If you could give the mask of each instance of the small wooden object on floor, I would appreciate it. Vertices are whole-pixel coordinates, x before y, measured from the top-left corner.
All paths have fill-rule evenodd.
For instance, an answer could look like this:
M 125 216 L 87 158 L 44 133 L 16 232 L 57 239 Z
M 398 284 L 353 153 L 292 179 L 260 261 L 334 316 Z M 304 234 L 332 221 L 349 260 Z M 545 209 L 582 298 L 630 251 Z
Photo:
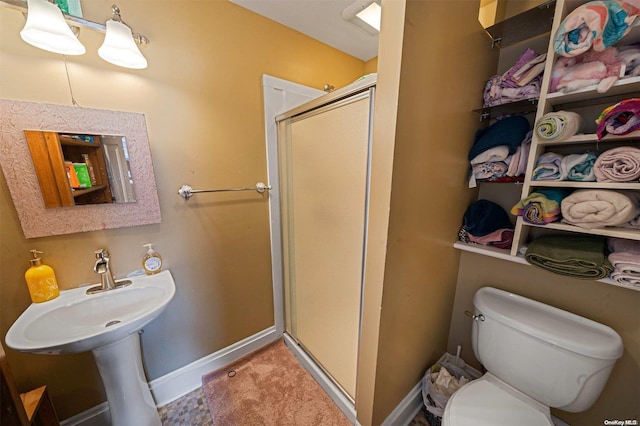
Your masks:
M 51 426 L 49 425 L 59 426 L 59 421 L 54 406 L 45 386 L 23 393 L 18 393 L 15 382 L 9 367 L 2 344 L 0 347 L 0 397 L 1 401 L 0 420 L 1 425 L 18 425 L 25 426 L 32 425 Z

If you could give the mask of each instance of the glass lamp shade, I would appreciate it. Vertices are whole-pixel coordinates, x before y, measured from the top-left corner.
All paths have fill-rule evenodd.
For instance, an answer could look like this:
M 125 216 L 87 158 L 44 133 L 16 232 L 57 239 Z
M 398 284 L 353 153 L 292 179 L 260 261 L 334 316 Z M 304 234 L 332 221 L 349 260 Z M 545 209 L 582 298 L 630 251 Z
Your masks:
M 23 29 L 20 33 L 22 39 L 26 42 L 38 48 L 56 53 L 68 55 L 80 55 L 85 53 L 86 49 L 75 36 L 66 22 L 61 11 L 55 4 L 49 3 L 45 0 L 28 0 L 28 10 L 26 23 Z
M 147 61 L 138 48 L 134 39 L 130 28 L 121 22 L 110 20 L 106 22 L 106 33 L 104 41 L 102 45 L 98 50 L 98 55 L 106 61 L 118 66 L 135 69 L 143 69 L 147 67 Z

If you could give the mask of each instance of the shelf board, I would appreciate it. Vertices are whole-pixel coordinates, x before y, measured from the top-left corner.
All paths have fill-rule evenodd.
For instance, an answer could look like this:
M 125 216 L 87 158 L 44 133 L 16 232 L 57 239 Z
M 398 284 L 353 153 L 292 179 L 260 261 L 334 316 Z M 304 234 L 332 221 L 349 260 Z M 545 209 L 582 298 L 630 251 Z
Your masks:
M 527 114 L 536 112 L 539 99 L 537 98 L 531 98 L 489 106 L 485 106 L 472 110 L 481 114 L 481 119 L 494 117 L 503 113 L 516 114 Z
M 479 244 L 459 242 L 454 243 L 454 248 L 460 249 L 460 250 L 472 252 L 518 263 L 529 265 L 529 263 L 521 256 L 515 256 L 511 255 L 509 249 L 501 249 L 489 246 L 484 246 Z
M 565 140 L 559 141 L 539 141 L 537 145 L 552 146 L 568 145 L 577 144 L 605 142 L 633 141 L 633 139 L 640 139 L 640 130 L 638 130 L 625 135 L 615 135 L 609 134 L 605 136 L 598 142 L 596 134 L 579 134 Z
M 103 190 L 108 186 L 105 185 L 95 185 L 90 188 L 82 189 L 76 189 L 72 191 L 73 198 L 77 197 L 90 193 L 98 191 Z
M 485 29 L 487 33 L 496 45 L 502 47 L 506 47 L 517 43 L 546 33 L 551 31 L 556 1 L 552 0 L 529 10 L 497 23 Z
M 526 226 L 550 229 L 575 233 L 613 237 L 635 240 L 640 240 L 640 229 L 615 227 L 595 228 L 584 228 L 560 222 L 555 222 L 544 225 L 539 225 L 528 223 L 523 221 L 523 225 Z
M 63 146 L 79 146 L 95 148 L 100 147 L 100 142 L 90 142 L 79 139 L 61 136 L 60 137 L 60 144 Z
M 523 256 L 514 256 L 510 255 L 508 250 L 498 249 L 477 244 L 465 243 L 459 241 L 454 243 L 454 248 L 464 251 L 470 252 L 500 259 L 517 263 L 529 266 L 531 266 L 524 258 Z M 609 278 L 604 278 L 596 281 L 604 284 L 616 286 L 636 291 L 640 291 L 640 286 L 628 285 L 617 282 Z
M 634 92 L 637 92 L 636 95 L 640 95 L 640 76 L 621 79 L 608 91 L 604 93 L 598 93 L 596 90 L 596 85 L 591 85 L 569 93 L 559 92 L 550 93 L 545 97 L 548 103 L 555 106 L 567 106 L 574 103 L 589 102 L 589 104 L 596 104 L 604 102 L 606 98 L 611 97 L 625 95 L 629 95 L 629 97 L 635 97 Z
M 589 182 L 567 181 L 539 181 L 533 180 L 528 183 L 533 187 L 563 187 L 572 188 L 595 189 L 607 189 L 630 190 L 640 190 L 640 182 Z

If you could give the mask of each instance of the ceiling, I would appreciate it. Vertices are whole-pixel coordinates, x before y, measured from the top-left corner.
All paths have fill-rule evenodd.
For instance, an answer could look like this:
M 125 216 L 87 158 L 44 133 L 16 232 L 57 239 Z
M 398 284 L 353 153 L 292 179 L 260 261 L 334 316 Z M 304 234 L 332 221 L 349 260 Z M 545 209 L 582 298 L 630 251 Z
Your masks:
M 230 1 L 265 17 L 278 22 L 357 58 L 366 61 L 377 56 L 378 46 L 378 35 L 373 36 L 351 23 L 342 19 L 342 11 L 354 2 L 352 0 L 230 0 Z

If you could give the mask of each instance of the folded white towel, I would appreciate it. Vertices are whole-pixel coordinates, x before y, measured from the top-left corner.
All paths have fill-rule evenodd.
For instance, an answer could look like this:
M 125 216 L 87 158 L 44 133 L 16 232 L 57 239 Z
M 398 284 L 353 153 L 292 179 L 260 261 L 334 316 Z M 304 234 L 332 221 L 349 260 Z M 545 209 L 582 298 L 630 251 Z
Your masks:
M 610 278 L 617 282 L 621 284 L 637 286 L 640 286 L 640 271 L 634 274 L 628 274 L 621 272 L 615 271 L 611 273 Z
M 485 151 L 473 158 L 470 162 L 471 166 L 475 165 L 488 162 L 493 162 L 504 161 L 509 155 L 509 146 L 503 145 L 492 148 Z

